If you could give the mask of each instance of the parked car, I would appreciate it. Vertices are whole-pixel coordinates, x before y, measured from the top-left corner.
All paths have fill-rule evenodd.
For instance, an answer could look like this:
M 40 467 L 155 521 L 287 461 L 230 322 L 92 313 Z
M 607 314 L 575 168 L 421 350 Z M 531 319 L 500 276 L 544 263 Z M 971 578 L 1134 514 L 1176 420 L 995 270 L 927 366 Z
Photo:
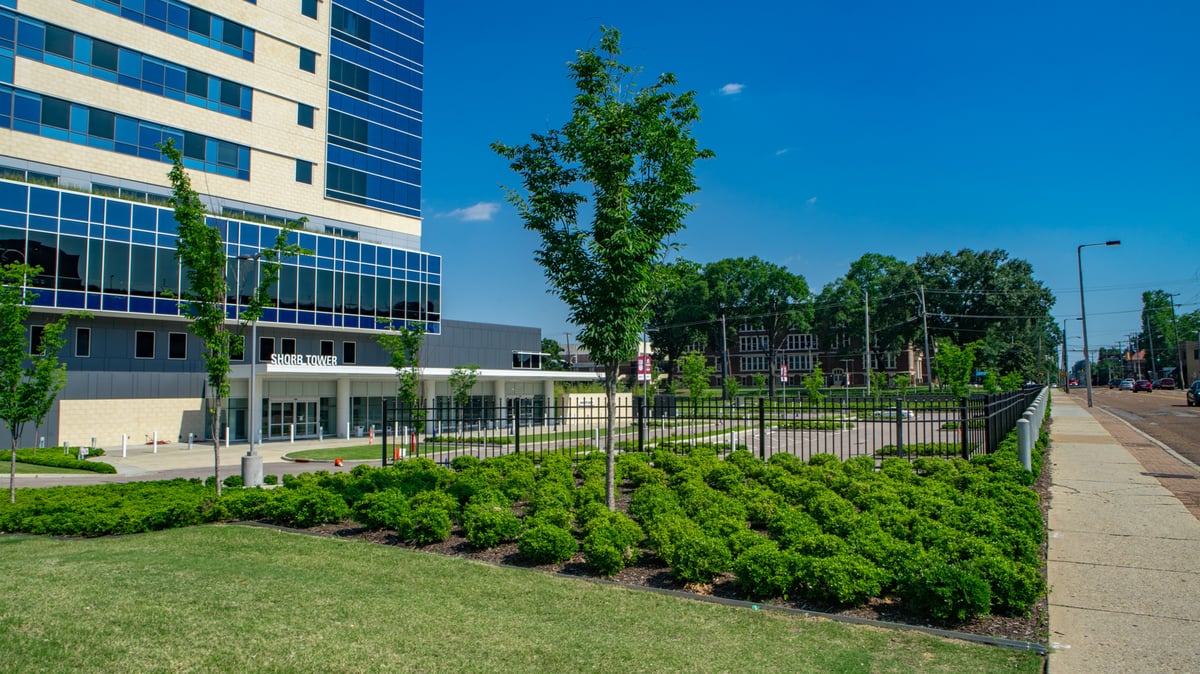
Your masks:
M 1127 391 L 1134 391 L 1134 379 L 1124 379 L 1119 382 L 1118 390 Z
M 1186 396 L 1188 406 L 1195 406 L 1200 405 L 1200 380 L 1196 380 L 1187 390 Z
M 1170 377 L 1164 377 L 1153 384 L 1156 390 L 1174 390 L 1176 384 L 1174 379 Z
M 1080 386 L 1077 378 L 1072 377 L 1068 379 L 1068 385 L 1074 387 Z
M 1132 391 L 1136 392 L 1140 391 L 1153 392 L 1153 385 L 1151 381 L 1144 379 L 1139 379 L 1134 382 Z

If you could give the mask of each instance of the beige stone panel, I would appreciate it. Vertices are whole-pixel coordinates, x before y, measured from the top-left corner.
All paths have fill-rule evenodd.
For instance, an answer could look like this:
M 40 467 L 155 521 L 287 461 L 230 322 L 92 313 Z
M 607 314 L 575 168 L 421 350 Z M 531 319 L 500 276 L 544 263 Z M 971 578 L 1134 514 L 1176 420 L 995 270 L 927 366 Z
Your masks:
M 308 46 L 318 53 L 316 75 L 302 71 L 298 67 L 298 47 L 267 34 L 256 33 L 255 61 L 251 62 L 158 30 L 144 27 L 130 21 L 70 0 L 42 0 L 36 3 L 22 3 L 22 13 L 101 39 L 173 62 L 232 80 L 275 95 L 323 106 L 326 78 L 324 67 L 327 37 L 319 30 Z
M 0 139 L 3 143 L 3 152 L 12 156 L 29 159 L 48 164 L 62 166 L 106 176 L 123 178 L 167 187 L 167 165 L 121 154 L 20 132 L 0 130 Z M 233 180 L 213 175 L 212 179 L 227 181 Z
M 188 432 L 201 436 L 204 429 L 203 399 L 199 398 L 153 398 L 147 399 L 59 400 L 59 433 L 57 444 L 66 441 L 75 446 L 89 442 L 94 436 L 99 446 L 120 446 L 123 434 L 127 435 L 131 446 L 140 445 L 152 439 L 154 432 L 158 433 L 158 439 L 170 442 L 186 441 Z

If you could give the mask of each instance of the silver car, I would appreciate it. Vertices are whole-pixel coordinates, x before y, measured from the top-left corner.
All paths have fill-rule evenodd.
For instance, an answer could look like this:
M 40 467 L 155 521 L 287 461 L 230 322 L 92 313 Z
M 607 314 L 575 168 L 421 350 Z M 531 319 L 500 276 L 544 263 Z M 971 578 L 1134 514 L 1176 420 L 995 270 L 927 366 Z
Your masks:
M 1134 379 L 1125 379 L 1120 382 L 1119 386 L 1119 390 L 1126 391 L 1134 391 Z

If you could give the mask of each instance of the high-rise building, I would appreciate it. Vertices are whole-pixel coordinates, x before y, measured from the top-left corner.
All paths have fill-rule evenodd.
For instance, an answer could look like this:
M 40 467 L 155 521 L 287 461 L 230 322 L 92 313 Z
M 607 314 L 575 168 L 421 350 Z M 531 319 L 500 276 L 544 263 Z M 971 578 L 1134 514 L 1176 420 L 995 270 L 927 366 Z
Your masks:
M 166 202 L 168 165 L 158 145 L 173 140 L 228 247 L 229 318 L 237 319 L 259 270 L 251 257 L 272 243 L 282 223 L 307 218 L 292 240 L 312 253 L 285 262 L 253 345 L 235 362 L 233 390 L 225 411 L 229 435 L 236 442 L 257 426 L 262 438 L 338 433 L 379 423 L 382 402 L 395 394 L 395 373 L 372 336 L 384 323 L 424 325 L 431 379 L 451 366 L 478 362 L 488 374 L 478 390 L 496 402 L 511 398 L 552 399 L 550 379 L 506 374 L 540 350 L 540 331 L 441 320 L 442 257 L 421 250 L 421 176 L 424 15 L 423 0 L 0 0 L 0 263 L 22 259 L 43 269 L 33 283 L 41 318 L 70 309 L 90 312 L 91 318 L 73 321 L 67 344 L 68 383 L 42 434 L 79 443 L 96 436 L 101 445 L 158 432 L 166 440 L 206 433 L 201 346 L 178 307 L 188 282 L 176 258 L 177 224 Z M 261 410 L 249 405 L 250 365 L 257 365 Z M 449 394 L 444 384 L 427 387 L 429 404 Z

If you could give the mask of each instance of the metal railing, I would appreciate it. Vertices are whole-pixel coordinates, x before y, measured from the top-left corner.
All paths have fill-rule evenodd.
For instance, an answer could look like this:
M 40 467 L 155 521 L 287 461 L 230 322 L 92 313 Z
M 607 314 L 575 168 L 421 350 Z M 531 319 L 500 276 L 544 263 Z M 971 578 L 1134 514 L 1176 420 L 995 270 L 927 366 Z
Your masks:
M 765 460 L 777 453 L 791 454 L 806 460 L 816 454 L 832 454 L 843 460 L 856 456 L 915 458 L 925 456 L 969 458 L 977 454 L 994 452 L 1042 389 L 1031 387 L 1016 391 L 960 397 L 929 395 L 901 397 L 855 397 L 827 398 L 821 401 L 752 399 L 729 403 L 718 400 L 690 401 L 662 395 L 648 401 L 637 398 L 617 409 L 612 431 L 617 451 L 670 451 L 683 454 L 698 442 L 715 445 L 724 452 L 744 447 Z M 605 448 L 608 429 L 607 410 L 603 405 L 545 405 L 534 408 L 517 404 L 493 408 L 462 410 L 443 407 L 396 413 L 382 430 L 381 456 L 385 464 L 398 456 L 421 455 L 444 463 L 461 454 L 482 458 L 515 452 L 533 454 L 563 453 L 575 456 Z

